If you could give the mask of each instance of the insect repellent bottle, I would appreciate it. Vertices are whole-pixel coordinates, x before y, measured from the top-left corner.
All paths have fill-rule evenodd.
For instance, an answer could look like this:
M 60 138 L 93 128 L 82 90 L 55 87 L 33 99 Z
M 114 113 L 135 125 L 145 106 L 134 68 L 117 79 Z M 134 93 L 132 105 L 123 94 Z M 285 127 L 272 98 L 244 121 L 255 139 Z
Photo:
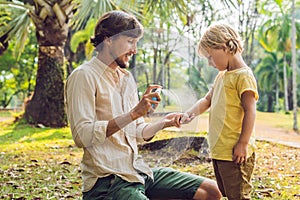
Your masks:
M 153 113 L 155 108 L 155 104 L 151 104 L 151 105 L 153 109 L 148 110 L 147 115 L 148 113 L 148 115 Z M 152 90 L 152 92 L 156 92 L 156 93 L 160 94 L 162 90 L 161 88 L 156 88 Z M 158 99 L 156 97 L 152 97 L 152 101 L 153 100 L 157 101 Z
M 156 90 L 155 88 L 153 92 L 155 92 L 159 94 L 160 96 L 162 89 L 160 88 L 156 88 Z M 158 98 L 154 97 L 151 99 L 157 101 L 157 99 Z M 151 105 L 153 109 L 155 108 L 155 104 L 153 104 Z

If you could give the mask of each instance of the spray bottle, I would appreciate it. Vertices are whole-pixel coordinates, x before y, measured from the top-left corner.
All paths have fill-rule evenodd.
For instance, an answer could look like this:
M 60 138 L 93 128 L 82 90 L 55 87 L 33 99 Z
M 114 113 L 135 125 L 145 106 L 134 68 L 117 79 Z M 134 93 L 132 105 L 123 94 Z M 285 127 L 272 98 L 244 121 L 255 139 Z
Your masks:
M 162 90 L 162 89 L 163 88 L 156 88 L 151 91 L 157 93 L 160 95 Z M 157 97 L 152 97 L 152 100 L 157 101 L 158 100 Z M 153 113 L 153 110 L 149 110 L 147 114 L 149 114 Z M 155 104 L 151 104 L 152 108 L 155 109 Z
M 162 89 L 163 88 L 155 88 L 152 92 L 158 93 L 160 96 Z M 157 101 L 158 100 L 157 97 L 152 97 L 152 100 Z M 154 109 L 155 108 L 155 104 L 152 104 L 152 108 Z

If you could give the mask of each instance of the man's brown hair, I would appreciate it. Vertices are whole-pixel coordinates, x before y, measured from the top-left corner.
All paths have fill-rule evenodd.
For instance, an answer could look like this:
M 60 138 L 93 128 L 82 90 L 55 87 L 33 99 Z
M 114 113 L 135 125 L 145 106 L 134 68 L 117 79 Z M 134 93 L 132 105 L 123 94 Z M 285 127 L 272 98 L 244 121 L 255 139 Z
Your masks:
M 143 34 L 143 27 L 139 21 L 132 15 L 129 14 L 122 11 L 118 11 L 114 10 L 106 13 L 99 19 L 96 25 L 94 35 L 91 39 L 91 41 L 94 47 L 99 51 L 102 47 L 102 43 L 105 39 L 110 37 L 119 35 L 123 35 L 135 38 L 140 38 Z

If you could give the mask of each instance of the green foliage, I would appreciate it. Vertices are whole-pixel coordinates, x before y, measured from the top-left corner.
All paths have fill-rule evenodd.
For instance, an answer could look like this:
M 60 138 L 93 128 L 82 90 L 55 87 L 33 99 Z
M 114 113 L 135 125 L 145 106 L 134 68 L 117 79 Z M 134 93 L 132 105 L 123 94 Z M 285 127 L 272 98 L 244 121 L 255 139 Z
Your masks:
M 76 0 L 75 2 L 79 8 L 74 17 L 72 20 L 72 26 L 76 31 L 84 29 L 89 21 L 92 19 L 99 19 L 103 13 L 104 13 L 111 10 L 117 9 L 116 5 L 109 0 L 83 0 L 85 1 L 80 0 Z
M 257 66 L 254 71 L 258 78 L 258 85 L 261 91 L 264 92 L 270 91 L 274 90 L 276 82 L 276 73 L 275 71 L 276 65 L 279 65 L 278 60 L 277 54 L 275 53 L 266 53 L 266 55 L 265 56 Z
M 0 63 L 0 71 L 10 71 L 12 67 L 17 65 L 17 63 L 16 59 L 13 55 L 13 53 L 12 48 L 8 48 L 2 55 L 0 55 L 1 62 Z
M 284 60 L 279 58 L 278 53 L 272 52 L 266 52 L 264 57 L 263 58 L 256 67 L 254 71 L 255 75 L 257 76 L 260 99 L 258 103 L 258 110 L 263 111 L 274 111 L 275 108 L 273 104 L 273 98 L 275 95 L 276 86 L 282 91 L 284 90 L 283 84 L 283 72 Z M 291 56 L 289 52 L 286 56 L 287 77 L 291 77 L 292 72 L 290 67 L 289 64 L 291 61 Z M 282 97 L 283 99 L 283 92 L 279 92 L 281 98 Z M 276 79 L 277 74 L 278 72 L 278 76 L 279 80 Z M 272 102 L 270 102 L 270 99 L 272 99 Z M 271 103 L 273 105 L 268 105 Z M 284 108 L 282 107 L 280 106 L 280 108 Z
M 23 44 L 27 46 L 26 47 L 23 54 L 17 59 L 13 54 L 16 41 L 12 40 L 9 44 L 8 49 L 4 53 L 4 54 L 0 56 L 0 69 L 2 70 L 2 74 L 0 76 L 0 95 L 1 107 L 7 107 L 12 100 L 13 97 L 17 97 L 22 102 L 26 97 L 30 95 L 34 88 L 36 71 L 37 67 L 37 47 L 36 43 L 35 38 L 31 31 L 30 37 L 26 38 L 29 39 Z
M 145 17 L 145 21 L 143 22 L 147 25 L 149 25 L 153 22 L 154 18 L 159 17 L 158 27 L 161 27 L 162 24 L 168 22 L 174 22 L 178 20 L 178 19 L 184 24 L 188 23 L 187 22 L 186 13 L 187 15 L 187 3 L 183 0 L 179 0 L 175 3 L 172 1 L 166 0 L 168 1 L 164 1 L 160 0 L 162 1 L 145 1 L 142 12 Z
M 90 41 L 90 39 L 94 32 L 95 25 L 97 21 L 95 19 L 91 19 L 87 24 L 85 28 L 85 29 L 77 31 L 76 33 L 72 36 L 70 44 L 72 52 L 76 53 L 77 50 L 80 44 L 83 43 L 85 44 L 85 54 L 87 58 L 91 58 L 94 48 Z
M 189 70 L 188 68 L 189 74 L 189 79 L 188 83 L 193 89 L 197 95 L 198 98 L 200 98 L 204 96 L 208 91 L 209 89 L 207 85 L 207 84 L 202 76 L 202 75 L 199 70 L 192 66 Z
M 270 5 L 264 7 L 273 8 L 268 11 L 270 17 L 261 25 L 258 34 L 258 41 L 266 51 L 271 52 L 277 51 L 284 52 L 289 52 L 291 49 L 291 38 L 290 40 L 291 32 L 291 16 L 290 12 L 291 6 L 291 2 L 289 2 L 278 0 L 273 1 L 264 1 L 267 3 L 271 3 Z M 297 43 L 299 47 L 299 35 L 297 38 Z M 297 21 L 296 23 L 296 27 L 299 27 L 300 25 Z M 299 32 L 297 31 L 297 36 Z
M 2 36 L 6 34 L 8 35 L 7 41 L 8 41 L 14 38 L 17 38 L 15 45 L 14 52 L 17 57 L 19 57 L 25 46 L 27 38 L 29 34 L 29 28 L 31 21 L 30 23 L 29 10 L 31 9 L 29 6 L 25 5 L 21 2 L 17 2 L 1 1 L 0 3 L 0 7 L 5 9 L 7 15 L 2 16 L 0 17 L 0 21 L 1 21 L 7 25 L 5 26 L 0 26 L 0 36 Z

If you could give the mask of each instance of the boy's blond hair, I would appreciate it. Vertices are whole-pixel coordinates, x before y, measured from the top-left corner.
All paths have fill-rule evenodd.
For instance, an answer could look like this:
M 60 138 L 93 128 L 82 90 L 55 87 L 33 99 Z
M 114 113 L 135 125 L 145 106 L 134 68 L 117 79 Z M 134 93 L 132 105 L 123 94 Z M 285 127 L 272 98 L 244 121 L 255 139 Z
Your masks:
M 209 49 L 223 49 L 231 54 L 242 53 L 243 49 L 243 43 L 239 35 L 233 28 L 226 24 L 218 23 L 210 26 L 208 28 L 202 36 L 198 45 L 198 52 L 201 56 L 202 55 Z

